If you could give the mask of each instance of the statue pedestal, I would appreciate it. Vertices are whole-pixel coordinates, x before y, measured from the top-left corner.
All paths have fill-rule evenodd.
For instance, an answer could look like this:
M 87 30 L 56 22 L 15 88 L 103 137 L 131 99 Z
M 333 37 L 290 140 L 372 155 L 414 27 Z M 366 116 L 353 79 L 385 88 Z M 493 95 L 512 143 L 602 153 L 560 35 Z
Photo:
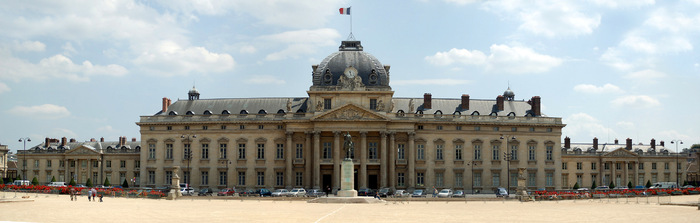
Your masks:
M 177 199 L 177 198 L 182 196 L 181 192 L 180 191 L 180 184 L 179 177 L 177 174 L 178 167 L 176 167 L 174 172 L 175 172 L 174 176 L 172 178 L 172 185 L 170 191 L 171 192 L 168 192 L 167 200 L 172 200 Z
M 526 170 L 525 168 L 519 168 L 519 172 L 517 184 L 517 190 L 515 195 L 521 202 L 534 201 L 528 194 L 527 191 L 525 174 Z
M 338 197 L 357 197 L 357 192 L 354 188 L 354 165 L 352 159 L 343 159 L 341 166 L 341 190 L 338 191 L 337 194 Z

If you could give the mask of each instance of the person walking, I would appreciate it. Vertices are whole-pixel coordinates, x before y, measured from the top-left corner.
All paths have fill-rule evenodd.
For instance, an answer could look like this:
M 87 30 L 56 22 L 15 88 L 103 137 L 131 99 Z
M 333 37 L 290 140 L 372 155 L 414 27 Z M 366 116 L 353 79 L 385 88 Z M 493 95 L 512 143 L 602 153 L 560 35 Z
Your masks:
M 433 197 L 437 197 L 438 190 L 437 192 L 437 190 L 434 186 L 433 189 Z
M 93 192 L 89 189 L 87 189 L 88 191 L 88 201 L 91 201 L 92 193 Z
M 97 192 L 95 188 L 93 188 L 91 189 L 92 197 L 92 201 L 95 202 L 96 200 L 95 198 L 97 194 Z
M 77 198 L 75 196 L 76 192 L 75 188 L 71 187 L 69 192 L 71 200 L 72 201 L 77 200 Z

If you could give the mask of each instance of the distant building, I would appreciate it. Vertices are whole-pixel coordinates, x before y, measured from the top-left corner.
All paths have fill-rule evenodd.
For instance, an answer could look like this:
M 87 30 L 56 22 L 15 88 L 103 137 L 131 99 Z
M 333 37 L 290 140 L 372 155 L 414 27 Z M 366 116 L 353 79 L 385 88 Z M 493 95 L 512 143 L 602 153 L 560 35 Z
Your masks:
M 682 185 L 686 177 L 686 171 L 688 166 L 687 153 L 674 153 L 667 148 L 662 140 L 658 145 L 653 138 L 648 145 L 638 144 L 633 144 L 629 137 L 624 144 L 619 144 L 617 139 L 612 143 L 599 143 L 597 138 L 592 139 L 592 143 L 571 143 L 570 138 L 566 137 L 562 146 L 562 187 L 569 190 L 577 183 L 582 187 L 591 187 L 595 180 L 597 186 L 608 186 L 612 182 L 617 186 L 627 187 L 630 182 L 633 186 L 646 185 L 647 181 L 652 183 L 659 182 L 677 182 Z
M 0 178 L 5 178 L 7 177 L 8 165 L 9 161 L 8 156 L 9 150 L 7 145 L 1 145 L 0 143 Z

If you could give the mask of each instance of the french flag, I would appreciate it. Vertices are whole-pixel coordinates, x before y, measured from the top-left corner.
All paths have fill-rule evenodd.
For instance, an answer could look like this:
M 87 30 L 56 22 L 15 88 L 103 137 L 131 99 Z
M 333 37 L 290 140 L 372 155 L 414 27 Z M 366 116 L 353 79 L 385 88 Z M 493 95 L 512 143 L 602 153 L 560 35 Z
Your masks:
M 350 11 L 351 7 L 347 7 L 349 8 L 340 8 L 339 11 L 341 15 L 350 15 Z

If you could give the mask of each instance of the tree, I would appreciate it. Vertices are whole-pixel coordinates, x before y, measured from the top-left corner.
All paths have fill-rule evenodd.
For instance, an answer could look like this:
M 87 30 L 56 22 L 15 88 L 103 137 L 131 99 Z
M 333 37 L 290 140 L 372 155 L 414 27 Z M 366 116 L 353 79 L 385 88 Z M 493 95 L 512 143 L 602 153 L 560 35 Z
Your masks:
M 597 186 L 595 179 L 592 184 L 591 189 L 595 189 Z
M 93 184 L 90 178 L 88 178 L 85 184 L 87 188 L 88 187 L 93 187 Z
M 34 178 L 32 180 L 32 185 L 39 185 L 39 184 L 38 180 L 36 176 L 34 176 Z
M 0 184 L 5 184 L 4 179 L 2 178 L 0 178 Z
M 56 182 L 55 176 L 52 176 L 51 182 Z
M 626 186 L 630 189 L 633 189 L 634 188 L 631 182 L 632 181 L 628 181 L 628 185 Z
M 126 179 L 125 178 L 122 184 L 122 188 L 128 188 L 128 183 Z
M 646 188 L 650 188 L 652 185 L 650 181 L 651 180 L 648 180 L 645 186 Z
M 107 187 L 111 186 L 110 182 L 108 178 L 105 178 L 105 180 L 103 184 L 103 185 Z
M 71 180 L 69 183 L 70 186 L 76 186 L 76 183 L 74 179 L 72 177 Z
M 611 189 L 615 188 L 615 184 L 611 181 L 611 182 L 609 186 L 610 190 Z
M 580 188 L 579 184 L 578 183 L 577 181 L 573 187 L 574 190 L 576 190 Z

